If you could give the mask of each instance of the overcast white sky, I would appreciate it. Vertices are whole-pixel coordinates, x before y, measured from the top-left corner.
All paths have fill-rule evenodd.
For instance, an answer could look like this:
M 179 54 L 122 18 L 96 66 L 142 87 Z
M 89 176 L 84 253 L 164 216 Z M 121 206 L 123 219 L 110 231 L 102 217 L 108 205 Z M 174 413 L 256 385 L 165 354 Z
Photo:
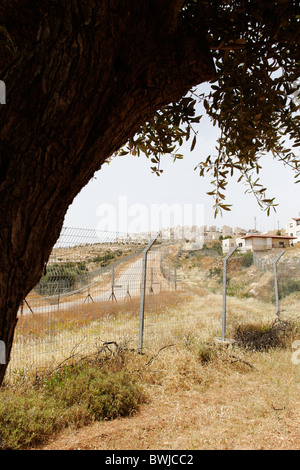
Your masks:
M 140 227 L 141 231 L 147 226 L 151 229 L 158 230 L 165 227 L 162 219 L 155 225 L 151 212 L 156 206 L 164 204 L 171 215 L 170 226 L 178 225 L 178 210 L 173 217 L 172 208 L 174 204 L 180 205 L 184 217 L 192 212 L 193 223 L 198 222 L 195 218 L 200 205 L 203 209 L 203 216 L 201 223 L 208 226 L 215 225 L 220 228 L 224 225 L 253 229 L 256 220 L 256 228 L 260 231 L 272 230 L 285 227 L 285 221 L 300 215 L 300 184 L 295 184 L 292 171 L 269 156 L 265 158 L 261 178 L 262 184 L 269 189 L 267 196 L 274 197 L 279 205 L 275 214 L 272 210 L 269 217 L 259 207 L 253 195 L 245 193 L 246 186 L 236 183 L 238 175 L 231 180 L 227 190 L 227 203 L 233 205 L 230 212 L 225 212 L 214 220 L 213 199 L 205 193 L 211 191 L 210 176 L 200 177 L 198 172 L 193 170 L 199 161 L 210 154 L 214 155 L 218 131 L 204 114 L 198 128 L 197 144 L 192 154 L 189 150 L 190 143 L 181 149 L 185 159 L 174 162 L 171 157 L 165 156 L 162 166 L 164 173 L 159 177 L 151 173 L 149 160 L 144 157 L 127 156 L 115 158 L 109 165 L 105 164 L 102 168 L 76 198 L 66 214 L 64 225 L 70 227 L 90 228 L 94 229 L 105 224 L 107 230 L 129 231 L 138 225 L 138 219 L 148 217 L 147 223 Z M 107 215 L 110 210 L 111 218 Z
M 232 204 L 231 212 L 224 212 L 214 220 L 213 199 L 205 193 L 212 190 L 209 174 L 202 178 L 194 169 L 198 162 L 210 154 L 214 155 L 218 131 L 204 114 L 198 128 L 197 144 L 193 152 L 189 152 L 190 142 L 180 150 L 185 159 L 174 162 L 171 157 L 165 156 L 162 165 L 164 172 L 159 178 L 150 171 L 151 162 L 144 157 L 127 156 L 115 158 L 109 165 L 105 164 L 102 168 L 76 198 L 66 214 L 64 225 L 69 227 L 88 228 L 95 229 L 106 225 L 107 230 L 126 232 L 166 228 L 167 219 L 163 220 L 163 214 L 171 216 L 169 226 L 175 226 L 182 221 L 188 225 L 194 224 L 221 227 L 225 225 L 253 230 L 256 218 L 256 228 L 260 231 L 272 230 L 285 227 L 286 220 L 300 216 L 300 184 L 295 184 L 292 171 L 278 162 L 274 161 L 271 156 L 265 157 L 261 178 L 262 184 L 268 188 L 268 196 L 275 197 L 279 205 L 275 214 L 272 210 L 269 217 L 259 207 L 253 195 L 245 193 L 245 186 L 236 183 L 237 176 L 231 180 L 227 190 L 227 203 Z M 161 210 L 159 221 L 152 214 L 158 206 Z M 1 100 L 3 92 L 0 86 Z

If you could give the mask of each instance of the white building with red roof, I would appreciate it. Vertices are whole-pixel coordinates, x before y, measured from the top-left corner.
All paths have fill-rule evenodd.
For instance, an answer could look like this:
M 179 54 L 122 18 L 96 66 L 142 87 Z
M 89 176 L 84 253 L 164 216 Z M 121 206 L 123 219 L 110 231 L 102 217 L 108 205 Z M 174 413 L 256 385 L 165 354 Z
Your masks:
M 265 251 L 275 249 L 284 249 L 290 246 L 294 242 L 296 241 L 295 237 L 288 235 L 281 235 L 259 234 L 247 234 L 249 235 L 242 236 L 235 239 L 223 240 L 223 253 L 228 252 L 234 245 L 238 245 L 238 250 L 243 253 L 250 251 L 254 252 Z
M 286 233 L 289 235 L 294 237 L 295 238 L 294 243 L 300 243 L 300 217 L 296 218 L 294 218 L 286 222 Z

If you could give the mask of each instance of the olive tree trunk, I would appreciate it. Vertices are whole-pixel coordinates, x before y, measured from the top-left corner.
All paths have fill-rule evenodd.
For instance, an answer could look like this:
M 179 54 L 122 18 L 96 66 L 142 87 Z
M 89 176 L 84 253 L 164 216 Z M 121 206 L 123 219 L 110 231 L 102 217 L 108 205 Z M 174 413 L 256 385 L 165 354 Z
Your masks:
M 180 98 L 194 85 L 214 77 L 214 69 L 204 35 L 195 35 L 183 27 L 178 16 L 184 0 L 46 0 L 38 2 L 33 0 L 0 0 L 0 24 L 5 24 L 13 44 L 0 51 L 0 79 L 5 81 L 7 93 L 5 105 L 0 106 L 0 339 L 6 344 L 6 364 L 0 366 L 0 381 L 1 385 L 9 361 L 19 305 L 40 278 L 45 264 L 60 233 L 66 212 L 74 198 L 107 158 L 120 148 L 157 109 Z

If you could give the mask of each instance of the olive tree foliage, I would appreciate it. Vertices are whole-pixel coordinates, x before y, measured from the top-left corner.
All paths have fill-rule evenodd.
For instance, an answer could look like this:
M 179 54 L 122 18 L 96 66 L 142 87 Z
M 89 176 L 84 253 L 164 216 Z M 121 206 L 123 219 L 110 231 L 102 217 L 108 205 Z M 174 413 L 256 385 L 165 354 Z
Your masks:
M 202 116 L 196 113 L 201 103 L 214 124 L 220 128 L 220 136 L 217 142 L 215 155 L 205 155 L 195 169 L 202 177 L 207 173 L 211 175 L 212 190 L 207 193 L 214 198 L 215 215 L 224 210 L 230 210 L 230 205 L 225 203 L 226 187 L 230 178 L 237 172 L 238 181 L 246 184 L 247 192 L 253 193 L 260 207 L 269 214 L 271 209 L 276 209 L 275 197 L 266 197 L 266 189 L 260 182 L 261 159 L 265 154 L 290 167 L 294 171 L 295 183 L 300 181 L 300 161 L 299 156 L 300 134 L 299 98 L 300 78 L 300 8 L 297 0 L 262 1 L 258 0 L 229 0 L 222 2 L 215 0 L 205 1 L 187 0 L 181 12 L 186 24 L 196 32 L 199 25 L 197 21 L 200 7 L 204 9 L 208 40 L 217 73 L 208 94 L 197 94 L 197 87 L 178 102 L 172 103 L 156 112 L 152 119 L 144 124 L 137 133 L 117 154 L 122 155 L 129 153 L 136 155 L 144 154 L 151 159 L 151 170 L 158 175 L 162 174 L 161 159 L 164 154 L 170 154 L 174 160 L 184 158 L 179 149 L 184 141 L 191 139 L 191 150 L 195 149 L 197 134 L 202 128 L 198 125 Z

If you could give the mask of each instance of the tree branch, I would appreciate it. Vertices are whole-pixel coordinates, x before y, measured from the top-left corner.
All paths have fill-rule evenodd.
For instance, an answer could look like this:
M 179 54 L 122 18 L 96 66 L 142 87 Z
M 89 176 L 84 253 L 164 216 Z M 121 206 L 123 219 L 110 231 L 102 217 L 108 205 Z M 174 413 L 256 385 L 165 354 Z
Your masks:
M 168 33 L 173 32 L 177 29 L 178 23 L 178 16 L 181 9 L 184 3 L 184 0 L 165 0 L 163 1 L 159 0 L 155 0 L 155 8 L 157 12 L 161 15 L 165 24 L 166 30 Z
M 0 7 L 0 38 L 3 42 L 0 46 L 0 74 L 20 53 L 25 51 L 29 47 L 36 42 L 36 37 L 39 25 L 41 19 L 38 6 L 36 2 L 32 0 L 1 0 Z

